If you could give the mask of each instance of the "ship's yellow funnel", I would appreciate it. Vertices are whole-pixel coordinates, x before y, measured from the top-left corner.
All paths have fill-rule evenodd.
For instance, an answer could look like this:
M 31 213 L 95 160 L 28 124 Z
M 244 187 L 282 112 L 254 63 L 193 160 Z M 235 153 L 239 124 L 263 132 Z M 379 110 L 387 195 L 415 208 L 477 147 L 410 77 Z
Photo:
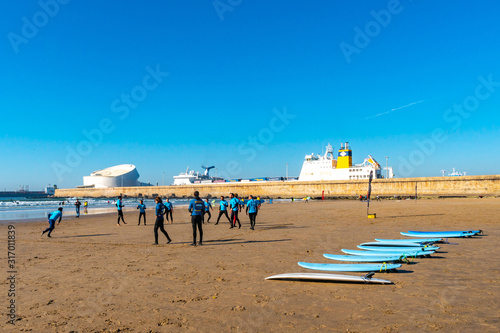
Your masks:
M 337 160 L 337 164 L 336 168 L 338 169 L 343 168 L 350 168 L 352 165 L 352 151 L 350 150 L 348 142 L 346 142 L 345 145 L 341 144 L 341 149 L 340 147 Z

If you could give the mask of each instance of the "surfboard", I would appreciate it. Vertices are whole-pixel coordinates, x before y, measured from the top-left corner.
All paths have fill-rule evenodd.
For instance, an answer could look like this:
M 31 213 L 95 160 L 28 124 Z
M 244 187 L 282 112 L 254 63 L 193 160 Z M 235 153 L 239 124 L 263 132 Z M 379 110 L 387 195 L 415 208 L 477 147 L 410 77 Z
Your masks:
M 379 256 L 384 255 L 382 256 L 403 255 L 407 255 L 408 257 L 423 256 L 430 255 L 436 252 L 432 251 L 420 251 L 420 250 L 392 252 L 383 252 L 383 254 L 380 253 L 382 252 L 372 251 L 353 250 L 345 249 L 341 249 L 341 251 L 347 254 L 354 255 L 375 256 Z
M 450 234 L 460 233 L 467 234 L 471 233 L 473 234 L 477 234 L 482 233 L 482 230 L 463 230 L 459 231 L 408 231 L 408 233 L 421 234 L 431 234 L 435 233 Z
M 434 251 L 440 249 L 439 247 L 435 246 L 417 247 L 409 246 L 405 247 L 401 246 L 396 247 L 382 246 L 370 246 L 358 245 L 357 247 L 360 249 L 371 251 L 381 252 L 402 251 L 413 251 L 417 250 L 428 251 Z
M 357 272 L 385 271 L 386 271 L 395 269 L 401 267 L 401 264 L 336 264 L 320 263 L 316 263 L 298 262 L 298 265 L 304 268 L 315 270 L 328 271 L 334 271 Z
M 270 276 L 265 278 L 265 280 L 287 280 L 310 281 L 346 282 L 367 283 L 388 284 L 392 284 L 392 282 L 388 280 L 381 279 L 370 277 L 365 277 L 345 275 L 337 274 L 315 273 L 285 273 L 287 274 L 282 274 Z
M 363 256 L 345 255 L 323 254 L 324 257 L 328 259 L 340 261 L 357 262 L 385 262 L 400 261 L 403 257 L 399 255 L 387 256 Z
M 440 232 L 428 233 L 423 234 L 411 232 L 401 232 L 402 235 L 410 237 L 416 237 L 418 238 L 423 237 L 421 238 L 430 237 L 451 238 L 457 238 L 468 237 L 476 235 L 476 233 L 467 233 L 457 232 L 453 233 L 449 232 L 444 233 Z
M 360 244 L 360 245 L 365 246 L 370 246 L 389 247 L 423 247 L 427 244 L 419 242 L 416 240 L 413 242 L 369 242 Z
M 441 242 L 444 240 L 441 238 L 418 238 L 416 239 L 375 239 L 375 241 L 380 242 L 385 242 L 383 243 L 390 242 L 401 242 L 406 243 L 410 242 L 429 243 L 436 243 Z

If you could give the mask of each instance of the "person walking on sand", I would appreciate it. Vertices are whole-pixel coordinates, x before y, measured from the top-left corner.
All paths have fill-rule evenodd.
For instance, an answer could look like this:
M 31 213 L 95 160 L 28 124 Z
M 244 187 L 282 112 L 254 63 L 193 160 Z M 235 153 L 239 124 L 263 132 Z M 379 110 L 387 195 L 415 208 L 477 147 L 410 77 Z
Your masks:
M 231 226 L 232 224 L 227 212 L 228 203 L 227 202 L 224 198 L 224 196 L 221 196 L 220 200 L 219 215 L 215 224 L 216 225 L 218 224 L 220 219 L 222 215 L 225 215 L 229 222 L 230 222 Z
M 146 206 L 143 202 L 143 200 L 140 200 L 140 204 L 137 207 L 140 211 L 138 223 L 138 225 L 140 225 L 141 217 L 141 215 L 144 219 L 144 225 L 146 225 Z
M 88 201 L 85 201 L 84 204 L 84 214 L 88 214 Z
M 193 193 L 195 198 L 191 200 L 188 209 L 191 214 L 191 220 L 193 231 L 193 241 L 192 246 L 196 246 L 197 227 L 200 235 L 199 245 L 202 245 L 203 236 L 202 221 L 203 212 L 205 207 L 203 200 L 199 198 L 199 193 L 200 192 L 196 191 Z
M 120 226 L 120 217 L 122 220 L 123 224 L 127 224 L 124 220 L 122 208 L 124 207 L 122 200 L 122 196 L 119 196 L 117 202 L 116 200 L 116 204 L 118 212 L 118 216 L 117 225 Z
M 58 220 L 57 224 L 58 226 L 62 219 L 62 214 L 63 208 L 59 206 L 58 210 L 55 211 L 49 214 L 48 220 L 49 224 L 49 228 L 48 228 L 42 232 L 41 236 L 43 236 L 47 231 L 48 233 L 47 237 L 51 237 L 51 233 L 55 228 L 55 222 L 58 218 Z
M 210 208 L 213 211 L 212 205 L 210 203 L 208 198 L 206 198 L 206 201 L 204 203 L 204 209 L 203 220 L 202 220 L 204 225 L 205 219 L 205 215 L 208 214 L 207 224 L 208 223 L 209 223 L 211 216 Z
M 236 192 L 234 195 L 238 202 L 239 213 L 240 212 L 242 211 L 242 207 L 244 206 L 244 200 L 240 199 L 239 198 L 238 194 Z
M 232 228 L 236 227 L 236 222 L 238 222 L 239 228 L 241 228 L 241 224 L 239 219 L 238 217 L 239 205 L 239 201 L 235 194 L 231 193 L 230 194 L 230 198 L 231 198 L 230 202 L 231 212 L 231 221 L 232 223 L 230 228 Z
M 156 206 L 155 210 L 156 218 L 154 229 L 155 243 L 152 244 L 154 245 L 158 245 L 158 229 L 166 236 L 167 240 L 167 244 L 168 244 L 172 241 L 171 240 L 167 232 L 165 231 L 164 226 L 164 219 L 163 215 L 165 214 L 166 210 L 165 206 L 162 202 L 162 200 L 159 196 L 155 198 Z
M 75 204 L 73 205 L 75 205 L 76 213 L 76 218 L 79 218 L 80 214 L 80 209 L 81 203 L 77 197 Z
M 256 220 L 256 216 L 260 205 L 260 201 L 254 199 L 252 195 L 250 195 L 246 204 L 246 215 L 249 215 L 250 221 L 251 226 L 250 229 L 254 230 Z
M 168 198 L 166 198 L 166 202 L 164 204 L 166 208 L 166 214 L 165 212 L 166 220 L 169 221 L 169 214 L 170 216 L 170 224 L 173 224 L 173 214 L 172 216 L 173 211 L 173 207 L 172 203 L 170 203 Z

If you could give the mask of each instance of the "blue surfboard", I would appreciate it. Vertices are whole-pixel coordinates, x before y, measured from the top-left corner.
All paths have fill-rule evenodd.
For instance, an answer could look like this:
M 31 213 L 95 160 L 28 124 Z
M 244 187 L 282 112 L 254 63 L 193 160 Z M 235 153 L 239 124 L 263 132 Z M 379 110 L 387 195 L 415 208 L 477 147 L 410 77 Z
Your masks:
M 360 245 L 365 246 L 370 246 L 389 247 L 423 247 L 427 244 L 418 242 L 418 240 L 413 241 L 415 242 L 369 242 L 360 244 Z
M 323 254 L 324 257 L 328 259 L 340 261 L 355 262 L 388 262 L 399 261 L 403 259 L 403 256 L 396 255 L 390 256 L 363 256 L 345 255 Z
M 352 250 L 346 249 L 341 249 L 341 251 L 347 254 L 354 255 L 375 256 L 379 256 L 384 255 L 382 256 L 402 255 L 406 255 L 410 257 L 432 255 L 430 254 L 436 253 L 433 251 L 418 251 L 420 250 L 415 251 L 415 250 L 411 251 L 387 252 L 383 252 L 383 255 L 381 252 L 373 251 Z
M 423 233 L 425 234 L 412 232 L 408 231 L 410 232 L 401 232 L 402 235 L 410 237 L 423 238 L 430 237 L 451 238 L 457 238 L 468 237 L 476 235 L 476 233 L 472 233 L 452 232 L 443 232 Z
M 448 234 L 452 234 L 459 233 L 468 234 L 472 233 L 473 234 L 477 234 L 482 233 L 482 230 L 461 230 L 459 231 L 408 231 L 408 233 L 421 234 L 430 234 L 437 233 Z
M 435 246 L 418 247 L 414 247 L 410 246 L 406 247 L 401 246 L 397 247 L 381 246 L 370 246 L 358 245 L 357 247 L 360 249 L 364 250 L 380 252 L 384 252 L 405 251 L 413 251 L 417 250 L 428 251 L 434 251 L 439 249 L 439 247 Z
M 328 271 L 360 272 L 383 271 L 393 270 L 402 266 L 401 264 L 334 264 L 316 263 L 298 262 L 298 265 L 304 268 L 313 270 Z
M 392 242 L 403 242 L 405 243 L 412 242 L 425 243 L 423 244 L 430 243 L 436 243 L 441 242 L 444 240 L 441 238 L 418 238 L 416 239 L 375 239 L 375 241 L 380 242 L 385 242 L 383 243 Z

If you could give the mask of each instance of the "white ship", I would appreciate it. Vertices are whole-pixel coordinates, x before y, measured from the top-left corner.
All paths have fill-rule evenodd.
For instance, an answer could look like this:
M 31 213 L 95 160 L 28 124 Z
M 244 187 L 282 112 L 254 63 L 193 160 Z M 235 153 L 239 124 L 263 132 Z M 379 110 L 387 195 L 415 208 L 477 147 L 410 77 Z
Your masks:
M 173 185 L 190 185 L 196 183 L 210 183 L 220 181 L 224 181 L 224 179 L 219 177 L 213 177 L 209 175 L 209 170 L 214 168 L 214 166 L 207 167 L 203 166 L 201 167 L 205 169 L 205 172 L 202 174 L 193 170 L 189 170 L 189 165 L 185 172 L 181 173 L 178 175 L 173 177 L 174 181 Z
M 467 174 L 467 172 L 459 172 L 454 169 L 456 168 L 452 168 L 452 172 L 450 172 L 449 171 L 448 176 L 466 176 Z M 441 173 L 443 177 L 445 177 L 447 172 L 446 170 L 441 170 Z
M 385 171 L 385 177 L 383 173 L 380 164 L 370 155 L 360 164 L 352 164 L 352 151 L 349 147 L 347 142 L 342 144 L 338 152 L 338 159 L 334 158 L 334 150 L 330 144 L 327 145 L 325 154 L 323 156 L 314 154 L 306 155 L 303 164 L 299 178 L 299 181 L 344 180 L 368 179 L 371 171 L 373 171 L 373 178 L 392 178 L 394 177 L 393 168 L 386 166 Z

